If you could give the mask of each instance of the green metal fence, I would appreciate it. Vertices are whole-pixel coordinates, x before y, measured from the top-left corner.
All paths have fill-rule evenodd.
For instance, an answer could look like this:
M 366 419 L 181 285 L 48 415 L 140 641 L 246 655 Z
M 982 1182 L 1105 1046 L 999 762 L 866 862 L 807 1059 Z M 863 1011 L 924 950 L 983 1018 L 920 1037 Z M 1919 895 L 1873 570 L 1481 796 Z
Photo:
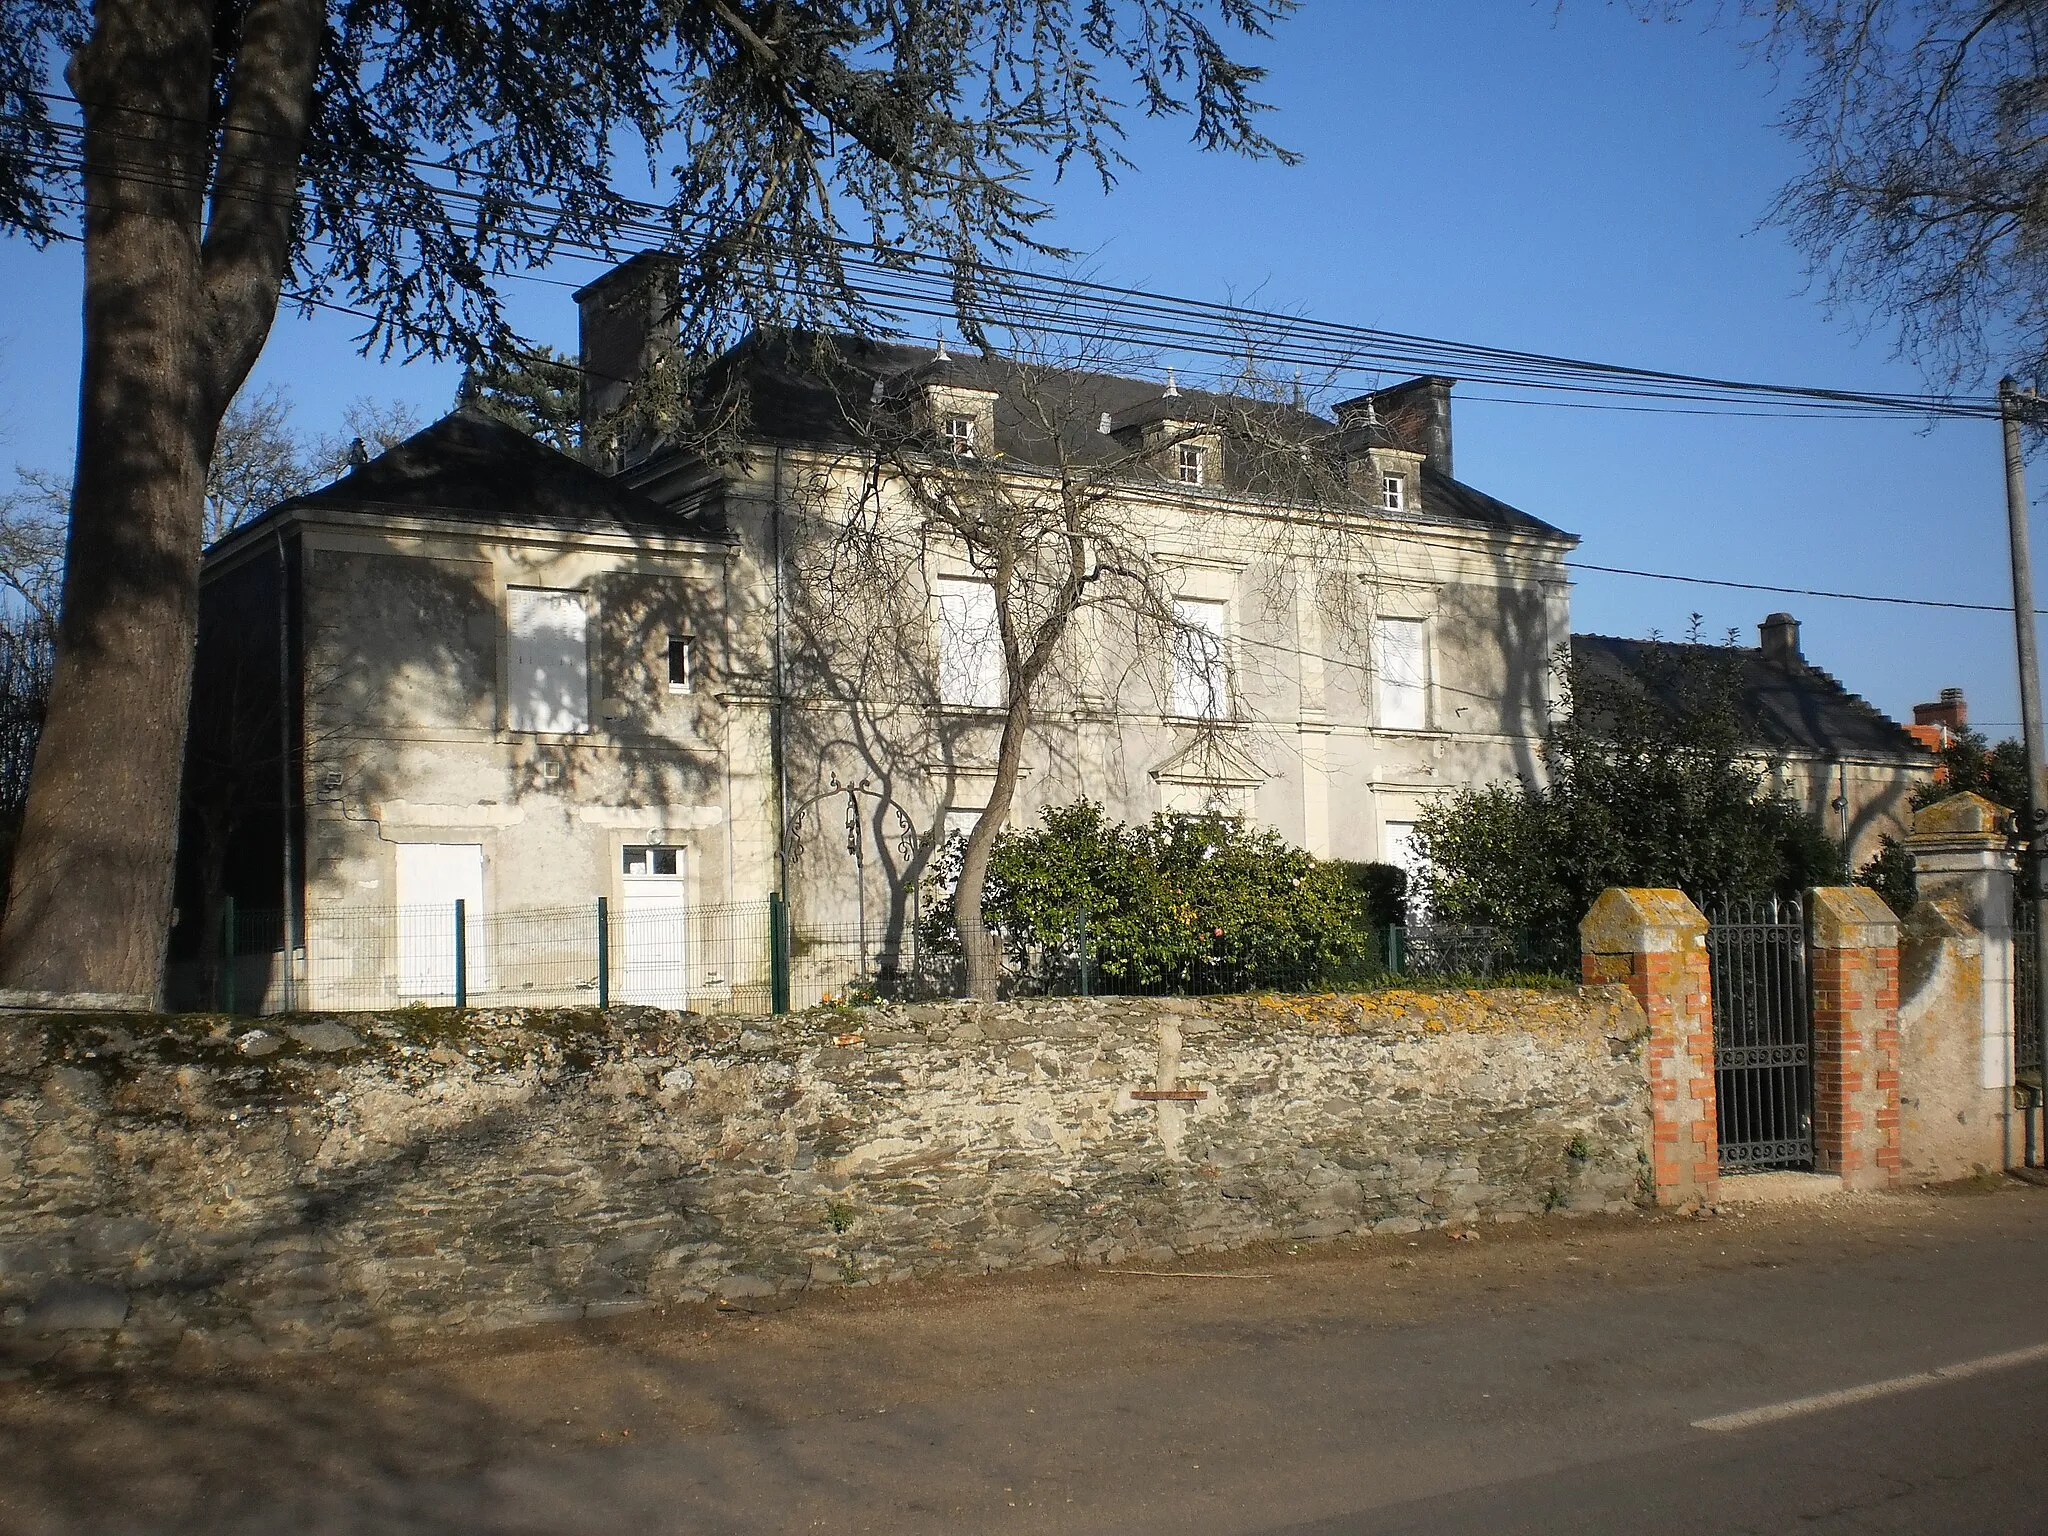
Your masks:
M 409 1006 L 510 1007 L 645 1005 L 707 1013 L 776 1014 L 854 995 L 915 999 L 961 995 L 966 979 L 957 953 L 920 946 L 912 928 L 895 935 L 793 921 L 783 901 L 704 906 L 620 904 L 599 898 L 577 905 L 493 912 L 464 904 L 317 908 L 290 923 L 282 912 L 221 906 L 195 957 L 172 967 L 168 988 L 174 1006 L 242 1013 L 370 1011 Z M 1260 991 L 1313 992 L 1373 986 L 1398 977 L 1493 977 L 1538 968 L 1524 945 L 1493 930 L 1412 926 L 1373 936 L 1344 953 L 1203 956 L 1144 967 L 1099 951 L 1079 920 L 1058 943 L 1005 948 L 1000 987 L 1002 996 L 1199 995 Z
M 793 933 L 780 902 L 703 906 L 625 906 L 599 898 L 578 906 L 474 912 L 463 901 L 434 906 L 314 908 L 287 930 L 283 913 L 224 905 L 199 946 L 202 953 L 173 967 L 168 988 L 177 1006 L 245 1013 L 379 1010 L 411 1005 L 477 1007 L 646 1005 L 703 1012 L 760 1013 L 811 1006 L 858 984 L 864 961 L 858 934 L 838 929 Z

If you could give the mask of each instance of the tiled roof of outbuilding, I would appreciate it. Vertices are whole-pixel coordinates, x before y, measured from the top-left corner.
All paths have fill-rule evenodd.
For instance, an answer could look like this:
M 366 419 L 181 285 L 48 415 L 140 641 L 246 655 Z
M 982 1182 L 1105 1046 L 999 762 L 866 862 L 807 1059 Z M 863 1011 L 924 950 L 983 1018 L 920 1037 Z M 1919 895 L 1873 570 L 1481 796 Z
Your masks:
M 1755 746 L 1770 751 L 1809 753 L 1824 757 L 1893 757 L 1932 767 L 1934 757 L 1899 725 L 1827 672 L 1808 663 L 1782 665 L 1766 657 L 1762 650 L 1575 633 L 1570 639 L 1573 664 L 1597 679 L 1630 682 L 1669 698 L 1673 664 L 1689 651 L 1716 657 L 1734 657 L 1739 667 L 1739 705 Z

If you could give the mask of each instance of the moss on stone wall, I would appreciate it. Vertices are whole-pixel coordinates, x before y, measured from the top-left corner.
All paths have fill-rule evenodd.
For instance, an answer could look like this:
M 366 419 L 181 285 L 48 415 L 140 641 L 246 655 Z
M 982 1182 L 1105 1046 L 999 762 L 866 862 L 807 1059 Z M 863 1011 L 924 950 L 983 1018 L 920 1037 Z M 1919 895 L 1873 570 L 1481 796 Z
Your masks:
M 16 1019 L 0 1046 L 0 1340 L 15 1358 L 179 1350 L 196 1359 L 551 1320 L 659 1303 L 1030 1265 L 1114 1262 L 1239 1244 L 1617 1207 L 1635 1199 L 1648 1122 L 1639 1012 L 1618 987 L 1180 1000 L 1087 999 L 823 1009 L 778 1020 L 713 1018 L 640 1009 L 520 1012 L 427 1010 L 267 1021 L 196 1016 L 46 1016 Z

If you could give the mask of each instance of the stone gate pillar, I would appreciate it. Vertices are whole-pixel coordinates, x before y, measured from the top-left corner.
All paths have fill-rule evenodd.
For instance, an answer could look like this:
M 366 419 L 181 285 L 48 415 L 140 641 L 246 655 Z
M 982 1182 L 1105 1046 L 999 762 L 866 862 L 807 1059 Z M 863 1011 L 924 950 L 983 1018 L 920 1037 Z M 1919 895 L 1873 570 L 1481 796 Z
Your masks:
M 1972 793 L 1961 793 L 1919 811 L 1906 842 L 1916 875 L 1917 902 L 1905 926 L 1901 950 L 1901 1096 L 1903 1169 L 1908 1177 L 1930 1180 L 1957 1178 L 2012 1165 L 2018 1151 L 2014 1111 L 2013 916 L 2015 859 L 2006 830 L 2010 812 Z
M 1589 983 L 1620 983 L 1628 988 L 1644 1011 L 1650 1030 L 1646 1051 L 1653 1119 L 1651 1158 L 1655 1201 L 1661 1206 L 1714 1203 L 1718 1186 L 1718 1126 L 1706 919 L 1684 894 L 1676 890 L 1610 888 L 1602 893 L 1581 925 L 1583 977 Z
M 1899 923 L 1885 903 L 1868 887 L 1816 888 L 1809 896 L 1815 1168 L 1817 1172 L 1838 1174 L 1846 1190 L 1881 1189 L 1897 1182 L 1900 1167 L 1898 961 Z

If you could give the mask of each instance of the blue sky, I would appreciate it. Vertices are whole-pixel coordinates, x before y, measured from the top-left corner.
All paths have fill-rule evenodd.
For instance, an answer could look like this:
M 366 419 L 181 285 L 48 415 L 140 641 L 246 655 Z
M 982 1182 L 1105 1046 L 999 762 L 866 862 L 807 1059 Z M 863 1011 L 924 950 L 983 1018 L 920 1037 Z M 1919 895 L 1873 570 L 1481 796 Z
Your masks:
M 1312 0 L 1267 49 L 1273 134 L 1307 158 L 1294 169 L 1195 154 L 1176 124 L 1144 125 L 1130 141 L 1138 167 L 1107 197 L 1085 178 L 1056 187 L 1056 238 L 1083 253 L 1098 279 L 1454 339 L 1703 374 L 1898 392 L 1924 387 L 1916 369 L 1892 358 L 1890 329 L 1825 313 L 1786 237 L 1757 223 L 1799 160 L 1771 125 L 1784 100 L 1770 71 L 1748 62 L 1734 35 L 1691 20 L 1646 23 L 1598 0 Z M 1996 424 L 1684 416 L 1490 402 L 1498 388 L 1468 387 L 1455 408 L 1458 476 L 1584 537 L 1580 558 L 1603 564 L 1788 585 L 1995 603 L 2008 598 Z M 1807 657 L 1900 719 L 1944 685 L 1966 688 L 1976 721 L 2017 720 L 2009 618 L 1739 593 L 1581 572 L 1573 597 L 1574 629 L 1629 635 L 1681 632 L 1696 609 L 1714 636 L 1785 606 L 1804 622 Z M 0 463 L 68 469 L 75 425 L 79 278 L 77 248 L 0 244 Z M 281 317 L 254 380 L 287 386 L 303 430 L 331 429 L 352 398 L 405 399 L 430 418 L 453 399 L 455 367 L 385 364 L 356 356 L 346 319 Z M 580 262 L 511 286 L 517 320 L 532 337 L 574 348 L 572 289 L 594 271 Z

